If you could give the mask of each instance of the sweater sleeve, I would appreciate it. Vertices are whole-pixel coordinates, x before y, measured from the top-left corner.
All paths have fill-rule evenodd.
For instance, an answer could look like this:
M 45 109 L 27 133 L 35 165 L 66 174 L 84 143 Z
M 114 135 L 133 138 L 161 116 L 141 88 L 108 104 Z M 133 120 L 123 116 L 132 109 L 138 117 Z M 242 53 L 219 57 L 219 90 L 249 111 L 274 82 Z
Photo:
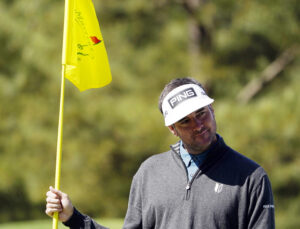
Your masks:
M 259 184 L 256 188 L 250 195 L 250 203 L 248 211 L 249 221 L 248 225 L 248 229 L 275 229 L 275 224 L 274 207 L 273 196 L 270 182 L 266 174 L 261 179 L 260 183 Z
M 141 181 L 139 181 L 138 174 L 136 174 L 133 179 L 131 186 L 129 198 L 128 207 L 124 223 L 123 229 L 142 229 L 142 208 L 141 187 Z
M 81 213 L 75 208 L 73 214 L 69 220 L 63 223 L 66 226 L 72 229 L 109 229 L 96 223 L 93 219 L 88 216 Z

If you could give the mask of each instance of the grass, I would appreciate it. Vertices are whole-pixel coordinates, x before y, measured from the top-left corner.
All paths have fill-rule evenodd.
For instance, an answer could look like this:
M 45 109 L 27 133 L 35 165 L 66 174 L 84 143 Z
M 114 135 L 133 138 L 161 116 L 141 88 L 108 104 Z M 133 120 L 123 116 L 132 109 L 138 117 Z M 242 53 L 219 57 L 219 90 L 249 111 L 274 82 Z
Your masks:
M 15 222 L 0 224 L 0 229 L 51 229 L 52 227 L 52 220 L 50 219 L 48 220 L 39 220 L 31 221 Z M 105 226 L 111 229 L 121 229 L 123 224 L 123 219 L 104 219 L 98 220 L 96 218 L 96 221 L 100 223 L 101 221 L 101 225 Z M 58 229 L 65 229 L 68 227 L 66 227 L 61 223 L 60 224 L 59 222 Z

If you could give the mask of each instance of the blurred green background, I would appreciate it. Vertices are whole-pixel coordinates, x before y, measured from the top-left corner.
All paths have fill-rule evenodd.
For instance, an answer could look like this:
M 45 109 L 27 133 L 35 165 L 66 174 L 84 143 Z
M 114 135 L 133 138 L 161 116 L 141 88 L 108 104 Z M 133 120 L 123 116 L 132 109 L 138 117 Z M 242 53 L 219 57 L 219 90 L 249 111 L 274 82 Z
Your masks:
M 66 81 L 61 189 L 69 194 L 75 206 L 82 211 L 94 217 L 124 217 L 131 179 L 142 161 L 151 155 L 168 150 L 169 145 L 177 140 L 164 126 L 162 117 L 157 108 L 157 100 L 164 85 L 175 77 L 192 76 L 204 84 L 210 96 L 215 98 L 214 106 L 219 132 L 230 146 L 261 164 L 269 174 L 275 198 L 277 228 L 300 229 L 300 128 L 299 124 L 300 110 L 299 20 L 300 16 L 300 3 L 296 0 L 247 0 L 243 1 L 227 0 L 108 0 L 93 0 L 96 10 L 109 57 L 113 80 L 109 86 L 101 89 L 93 89 L 80 93 L 70 82 Z M 59 103 L 64 0 L 0 0 L 0 115 L 0 223 L 36 219 L 45 219 L 45 194 L 49 186 L 54 184 L 55 161 Z

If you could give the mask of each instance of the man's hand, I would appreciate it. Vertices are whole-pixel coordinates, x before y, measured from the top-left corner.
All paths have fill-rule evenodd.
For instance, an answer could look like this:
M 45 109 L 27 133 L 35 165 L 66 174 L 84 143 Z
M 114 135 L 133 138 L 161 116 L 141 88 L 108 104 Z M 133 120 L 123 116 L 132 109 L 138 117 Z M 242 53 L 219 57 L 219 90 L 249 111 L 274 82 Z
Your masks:
M 45 211 L 48 216 L 53 217 L 54 212 L 58 212 L 60 221 L 65 222 L 72 216 L 74 209 L 74 208 L 67 194 L 55 189 L 51 186 L 50 186 L 49 190 L 46 194 L 47 198 L 46 199 L 47 204 L 46 205 L 46 209 Z

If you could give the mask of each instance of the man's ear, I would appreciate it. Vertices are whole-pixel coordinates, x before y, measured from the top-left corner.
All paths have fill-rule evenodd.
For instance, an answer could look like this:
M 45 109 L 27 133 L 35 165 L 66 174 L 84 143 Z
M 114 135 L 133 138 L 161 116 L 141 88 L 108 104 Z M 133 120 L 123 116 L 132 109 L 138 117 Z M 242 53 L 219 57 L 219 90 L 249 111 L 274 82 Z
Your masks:
M 170 125 L 172 126 L 168 126 L 168 128 L 172 134 L 178 137 L 177 131 L 174 125 Z

